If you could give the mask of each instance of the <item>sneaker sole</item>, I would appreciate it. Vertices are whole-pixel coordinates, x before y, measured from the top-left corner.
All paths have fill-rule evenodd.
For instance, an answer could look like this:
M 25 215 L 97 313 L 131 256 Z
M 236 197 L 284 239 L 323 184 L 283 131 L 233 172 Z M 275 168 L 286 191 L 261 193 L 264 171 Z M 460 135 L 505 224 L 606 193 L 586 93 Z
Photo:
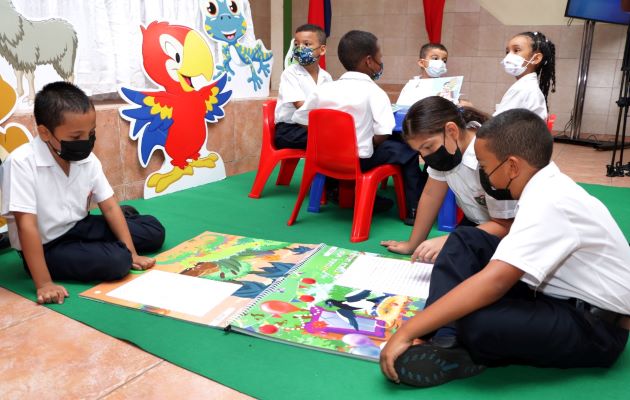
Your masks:
M 460 347 L 449 349 L 440 348 L 432 345 L 422 344 L 424 345 L 413 346 L 396 360 L 395 367 L 401 382 L 410 385 L 420 387 L 430 387 L 440 385 L 455 379 L 465 378 L 474 376 L 484 371 L 486 367 L 481 365 L 475 364 L 466 350 Z

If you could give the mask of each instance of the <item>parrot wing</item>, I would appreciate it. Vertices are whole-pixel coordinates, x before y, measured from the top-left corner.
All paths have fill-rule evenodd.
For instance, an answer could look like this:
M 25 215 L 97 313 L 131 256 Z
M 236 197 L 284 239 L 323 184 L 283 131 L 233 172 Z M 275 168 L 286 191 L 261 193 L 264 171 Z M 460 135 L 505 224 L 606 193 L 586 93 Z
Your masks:
M 223 108 L 226 105 L 232 94 L 232 90 L 224 90 L 227 79 L 227 74 L 223 74 L 217 81 L 207 87 L 207 96 L 205 102 L 207 111 L 204 118 L 209 122 L 215 122 L 225 115 Z
M 169 129 L 173 122 L 172 115 L 173 107 L 168 105 L 170 103 L 168 94 L 164 92 L 142 92 L 127 88 L 121 87 L 121 94 L 129 103 L 140 107 L 132 107 L 121 109 L 121 115 L 131 122 L 131 130 L 130 137 L 134 140 L 139 140 L 138 152 L 141 163 L 145 168 L 148 163 L 152 153 L 159 147 L 164 147 Z

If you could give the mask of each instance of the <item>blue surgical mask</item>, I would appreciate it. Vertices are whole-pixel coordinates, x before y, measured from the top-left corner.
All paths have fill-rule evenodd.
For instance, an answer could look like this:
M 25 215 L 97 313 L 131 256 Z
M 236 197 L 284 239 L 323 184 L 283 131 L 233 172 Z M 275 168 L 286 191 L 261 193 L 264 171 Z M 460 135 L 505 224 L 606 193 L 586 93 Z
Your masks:
M 314 49 L 309 47 L 303 46 L 298 46 L 293 49 L 293 58 L 302 66 L 306 66 L 311 65 L 318 61 L 318 57 L 314 56 Z
M 375 81 L 379 79 L 382 75 L 384 70 L 384 65 L 382 61 L 380 64 L 380 70 L 374 73 L 373 73 L 371 78 Z
M 439 77 L 447 72 L 446 63 L 442 60 L 427 60 L 428 62 L 428 66 L 426 69 L 427 75 L 433 78 L 435 78 Z

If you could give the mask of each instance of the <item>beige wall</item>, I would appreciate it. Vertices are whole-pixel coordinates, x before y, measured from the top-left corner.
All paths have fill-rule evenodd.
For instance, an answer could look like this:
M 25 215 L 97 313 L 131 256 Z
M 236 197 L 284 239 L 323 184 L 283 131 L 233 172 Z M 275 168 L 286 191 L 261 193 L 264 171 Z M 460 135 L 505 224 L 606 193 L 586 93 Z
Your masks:
M 540 25 L 506 26 L 482 7 L 478 0 L 446 0 L 442 34 L 442 41 L 449 50 L 448 75 L 465 75 L 463 95 L 481 109 L 491 112 L 514 79 L 503 72 L 498 62 L 503 58 L 506 41 L 514 34 L 525 30 L 542 31 L 556 44 L 556 60 L 557 92 L 549 95 L 550 112 L 558 115 L 554 130 L 561 130 L 569 119 L 574 99 L 583 25 Z M 427 41 L 421 0 L 334 0 L 333 5 L 332 29 L 328 50 L 328 69 L 335 78 L 344 72 L 336 56 L 336 49 L 340 36 L 352 29 L 370 30 L 379 37 L 384 55 L 385 72 L 380 82 L 389 88 L 398 87 L 418 72 L 416 64 L 419 46 Z M 596 23 L 582 126 L 582 133 L 614 134 L 618 111 L 615 101 L 618 97 L 621 74 L 621 66 L 626 30 L 626 26 Z M 293 29 L 307 20 L 307 0 L 293 0 Z M 564 7 L 553 7 L 556 12 Z M 527 6 L 520 0 L 521 8 Z
M 262 40 L 267 49 L 271 49 L 271 9 L 270 11 L 271 4 L 271 0 L 250 0 L 250 5 L 254 27 L 256 37 Z

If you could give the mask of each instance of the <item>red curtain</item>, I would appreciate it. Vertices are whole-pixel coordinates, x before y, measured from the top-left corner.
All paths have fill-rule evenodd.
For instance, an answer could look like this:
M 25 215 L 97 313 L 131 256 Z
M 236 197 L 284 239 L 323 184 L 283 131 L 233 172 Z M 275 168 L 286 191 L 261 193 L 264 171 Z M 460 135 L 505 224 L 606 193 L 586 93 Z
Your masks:
M 443 15 L 445 0 L 423 0 L 423 3 L 426 29 L 430 43 L 441 43 L 441 35 Z
M 320 26 L 322 29 L 326 30 L 326 25 L 325 0 L 309 0 L 308 23 Z M 325 56 L 321 56 L 319 62 L 319 66 L 325 69 L 326 65 Z

